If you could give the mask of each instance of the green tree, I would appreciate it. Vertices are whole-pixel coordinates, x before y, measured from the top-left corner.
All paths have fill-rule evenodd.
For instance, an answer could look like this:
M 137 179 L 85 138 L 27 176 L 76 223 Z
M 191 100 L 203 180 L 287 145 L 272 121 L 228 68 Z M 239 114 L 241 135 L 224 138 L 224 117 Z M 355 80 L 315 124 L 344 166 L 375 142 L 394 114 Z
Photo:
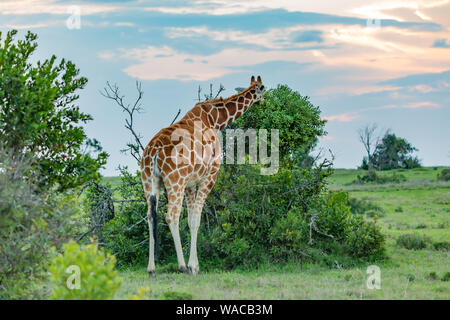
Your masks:
M 406 139 L 398 137 L 395 134 L 387 132 L 382 139 L 380 143 L 378 143 L 371 159 L 374 168 L 378 170 L 387 170 L 400 168 L 409 169 L 419 167 L 421 166 L 420 161 L 417 157 L 413 156 L 413 152 L 418 150 L 410 144 Z
M 278 85 L 277 88 L 268 90 L 265 95 L 265 104 L 258 104 L 254 105 L 240 118 L 232 126 L 245 129 L 250 128 L 267 129 L 270 133 L 270 129 L 279 129 L 279 141 L 280 163 L 289 165 L 296 164 L 306 166 L 313 165 L 309 155 L 316 145 L 319 137 L 326 134 L 324 128 L 326 121 L 320 118 L 320 109 L 312 104 L 307 96 L 303 97 L 297 92 L 285 85 Z
M 88 139 L 82 125 L 93 119 L 90 115 L 82 112 L 76 102 L 79 97 L 76 91 L 85 87 L 87 79 L 79 76 L 79 71 L 73 63 L 64 59 L 58 62 L 54 55 L 42 62 L 31 63 L 30 59 L 37 47 L 37 35 L 30 32 L 27 33 L 24 40 L 14 41 L 17 31 L 13 30 L 8 32 L 3 42 L 0 32 L 0 142 L 6 148 L 20 154 L 27 154 L 33 156 L 32 172 L 28 173 L 29 178 L 39 176 L 38 184 L 40 188 L 57 186 L 60 191 L 81 185 L 95 177 L 99 169 L 106 163 L 107 155 L 102 149 L 98 141 Z

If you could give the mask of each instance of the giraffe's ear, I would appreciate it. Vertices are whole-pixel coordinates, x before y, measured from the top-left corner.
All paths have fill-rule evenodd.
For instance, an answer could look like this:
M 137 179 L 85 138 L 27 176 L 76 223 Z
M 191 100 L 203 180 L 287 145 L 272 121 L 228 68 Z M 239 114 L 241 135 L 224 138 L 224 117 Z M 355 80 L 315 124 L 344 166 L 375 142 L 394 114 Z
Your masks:
M 257 82 L 262 83 L 261 77 L 259 75 L 257 78 Z
M 251 83 L 252 85 L 255 81 L 255 77 L 253 75 L 251 78 Z

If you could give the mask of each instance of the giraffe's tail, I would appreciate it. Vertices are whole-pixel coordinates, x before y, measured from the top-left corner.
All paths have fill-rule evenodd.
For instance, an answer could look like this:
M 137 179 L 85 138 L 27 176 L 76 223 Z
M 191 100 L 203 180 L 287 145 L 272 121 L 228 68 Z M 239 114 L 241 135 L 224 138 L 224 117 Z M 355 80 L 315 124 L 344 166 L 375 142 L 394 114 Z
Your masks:
M 158 239 L 157 228 L 157 200 L 155 195 L 151 195 L 150 198 L 151 212 L 153 223 L 153 236 L 155 243 L 155 249 L 156 247 L 155 254 L 155 260 L 158 261 L 159 254 L 160 248 Z

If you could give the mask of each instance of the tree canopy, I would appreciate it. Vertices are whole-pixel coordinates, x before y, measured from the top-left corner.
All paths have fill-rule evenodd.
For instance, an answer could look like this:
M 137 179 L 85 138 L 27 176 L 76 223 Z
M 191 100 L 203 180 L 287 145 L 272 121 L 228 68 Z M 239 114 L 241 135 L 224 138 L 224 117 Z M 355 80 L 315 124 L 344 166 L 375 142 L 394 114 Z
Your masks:
M 318 137 L 326 134 L 324 128 L 326 121 L 320 118 L 320 109 L 312 104 L 307 97 L 302 96 L 297 92 L 293 90 L 286 85 L 278 85 L 277 88 L 268 90 L 265 95 L 265 104 L 255 104 L 240 118 L 234 124 L 234 126 L 245 129 L 250 128 L 267 129 L 270 133 L 270 129 L 279 129 L 279 143 L 280 161 L 285 164 L 312 164 L 309 154 L 317 144 Z
M 374 151 L 369 160 L 365 157 L 361 166 L 362 169 L 368 169 L 370 165 L 377 170 L 384 170 L 397 169 L 401 168 L 406 169 L 421 167 L 420 160 L 412 154 L 419 149 L 412 146 L 406 139 L 398 137 L 394 134 L 389 132 L 386 132 L 382 139 L 377 144 Z
M 82 125 L 93 119 L 90 114 L 81 112 L 76 102 L 79 96 L 76 92 L 86 86 L 87 78 L 79 76 L 79 69 L 70 61 L 63 59 L 58 62 L 56 56 L 52 56 L 48 59 L 31 64 L 30 59 L 37 47 L 37 35 L 30 32 L 27 33 L 24 40 L 14 41 L 17 31 L 13 30 L 7 33 L 3 42 L 0 32 L 0 142 L 3 146 L 20 154 L 32 155 L 34 172 L 29 174 L 30 178 L 39 175 L 39 187 L 49 187 L 56 186 L 61 190 L 78 186 L 95 177 L 98 171 L 106 162 L 107 154 L 102 149 L 98 141 L 88 139 Z

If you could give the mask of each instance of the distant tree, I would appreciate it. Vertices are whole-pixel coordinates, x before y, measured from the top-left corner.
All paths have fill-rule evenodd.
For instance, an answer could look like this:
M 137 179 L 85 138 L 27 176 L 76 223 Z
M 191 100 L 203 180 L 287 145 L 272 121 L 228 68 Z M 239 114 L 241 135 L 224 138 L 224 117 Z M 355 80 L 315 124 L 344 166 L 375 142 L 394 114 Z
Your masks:
M 419 167 L 421 166 L 420 161 L 417 157 L 413 156 L 413 152 L 417 151 L 418 149 L 412 146 L 406 139 L 398 137 L 395 134 L 387 132 L 377 145 L 371 158 L 371 163 L 376 170 L 387 170 L 400 168 L 409 169 Z
M 88 139 L 82 125 L 93 119 L 91 115 L 80 112 L 79 107 L 75 103 L 79 96 L 74 92 L 85 87 L 87 79 L 79 76 L 79 71 L 73 63 L 63 59 L 58 63 L 54 55 L 44 61 L 30 62 L 30 58 L 37 47 L 37 35 L 30 32 L 26 34 L 25 39 L 13 42 L 17 31 L 13 30 L 8 32 L 3 42 L 0 32 L 0 143 L 6 148 L 18 154 L 32 155 L 32 168 L 28 175 L 29 179 L 39 177 L 38 185 L 42 188 L 56 186 L 60 191 L 81 185 L 95 177 L 99 169 L 106 163 L 107 155 L 102 149 L 98 141 Z
M 363 145 L 367 153 L 367 157 L 364 157 L 362 163 L 361 168 L 367 170 L 372 164 L 372 155 L 373 151 L 376 147 L 379 141 L 379 137 L 375 134 L 378 126 L 375 123 L 371 125 L 366 125 L 366 126 L 358 130 L 359 138 L 360 141 Z

